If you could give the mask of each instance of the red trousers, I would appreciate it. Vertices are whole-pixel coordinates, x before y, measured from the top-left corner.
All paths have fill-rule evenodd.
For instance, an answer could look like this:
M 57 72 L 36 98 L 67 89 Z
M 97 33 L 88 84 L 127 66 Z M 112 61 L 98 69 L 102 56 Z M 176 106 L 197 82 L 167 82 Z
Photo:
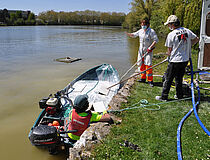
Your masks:
M 153 80 L 152 68 L 142 73 L 141 74 L 141 79 L 145 79 L 146 81 L 146 77 L 148 82 L 154 81 Z M 142 63 L 140 67 L 140 72 L 141 72 L 153 66 L 144 65 L 146 64 Z

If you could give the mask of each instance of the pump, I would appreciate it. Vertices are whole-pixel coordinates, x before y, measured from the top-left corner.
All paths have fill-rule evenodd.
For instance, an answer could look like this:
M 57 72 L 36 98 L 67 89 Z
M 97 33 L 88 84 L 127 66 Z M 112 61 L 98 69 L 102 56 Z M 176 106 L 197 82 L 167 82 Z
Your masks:
M 47 99 L 46 97 L 44 98 L 39 101 L 39 105 L 41 109 L 45 109 L 46 111 L 49 115 L 53 115 L 59 110 L 61 106 L 60 99 L 58 98 L 53 97 L 53 98 L 48 97 Z

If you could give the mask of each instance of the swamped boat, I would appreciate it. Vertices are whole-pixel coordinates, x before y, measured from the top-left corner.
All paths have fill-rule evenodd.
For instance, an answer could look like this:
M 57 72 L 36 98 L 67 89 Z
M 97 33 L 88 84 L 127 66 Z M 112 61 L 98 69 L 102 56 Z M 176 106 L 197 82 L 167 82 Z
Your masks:
M 50 153 L 54 153 L 62 147 L 67 149 L 72 146 L 68 139 L 67 133 L 74 132 L 76 131 L 68 131 L 67 128 L 69 118 L 69 114 L 73 107 L 73 101 L 77 95 L 86 94 L 88 95 L 88 99 L 91 107 L 91 111 L 102 112 L 109 109 L 108 105 L 112 98 L 117 92 L 119 88 L 119 84 L 109 89 L 106 89 L 110 86 L 119 82 L 120 80 L 118 73 L 112 65 L 108 64 L 102 64 L 91 69 L 87 71 L 74 80 L 70 83 L 63 89 L 59 91 L 53 96 L 51 95 L 39 101 L 39 105 L 42 110 L 37 119 L 32 127 L 28 136 L 30 141 L 31 141 L 32 145 L 48 148 Z

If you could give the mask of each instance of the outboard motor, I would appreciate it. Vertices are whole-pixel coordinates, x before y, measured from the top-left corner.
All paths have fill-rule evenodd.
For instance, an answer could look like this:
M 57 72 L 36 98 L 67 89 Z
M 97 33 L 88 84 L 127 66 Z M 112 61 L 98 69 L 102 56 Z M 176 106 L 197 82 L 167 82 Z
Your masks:
M 57 130 L 54 126 L 40 125 L 41 126 L 37 126 L 32 130 L 29 138 L 32 144 L 36 146 L 44 146 L 51 147 L 56 146 L 57 143 L 58 145 L 59 140 L 57 132 Z

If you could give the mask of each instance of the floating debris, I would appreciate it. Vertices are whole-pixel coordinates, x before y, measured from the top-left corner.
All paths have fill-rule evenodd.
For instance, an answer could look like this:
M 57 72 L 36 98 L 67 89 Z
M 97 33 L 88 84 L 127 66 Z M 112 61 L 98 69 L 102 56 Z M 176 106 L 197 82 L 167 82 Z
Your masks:
M 80 58 L 66 57 L 65 58 L 61 58 L 55 59 L 55 61 L 67 63 L 70 63 L 81 60 L 81 58 Z

